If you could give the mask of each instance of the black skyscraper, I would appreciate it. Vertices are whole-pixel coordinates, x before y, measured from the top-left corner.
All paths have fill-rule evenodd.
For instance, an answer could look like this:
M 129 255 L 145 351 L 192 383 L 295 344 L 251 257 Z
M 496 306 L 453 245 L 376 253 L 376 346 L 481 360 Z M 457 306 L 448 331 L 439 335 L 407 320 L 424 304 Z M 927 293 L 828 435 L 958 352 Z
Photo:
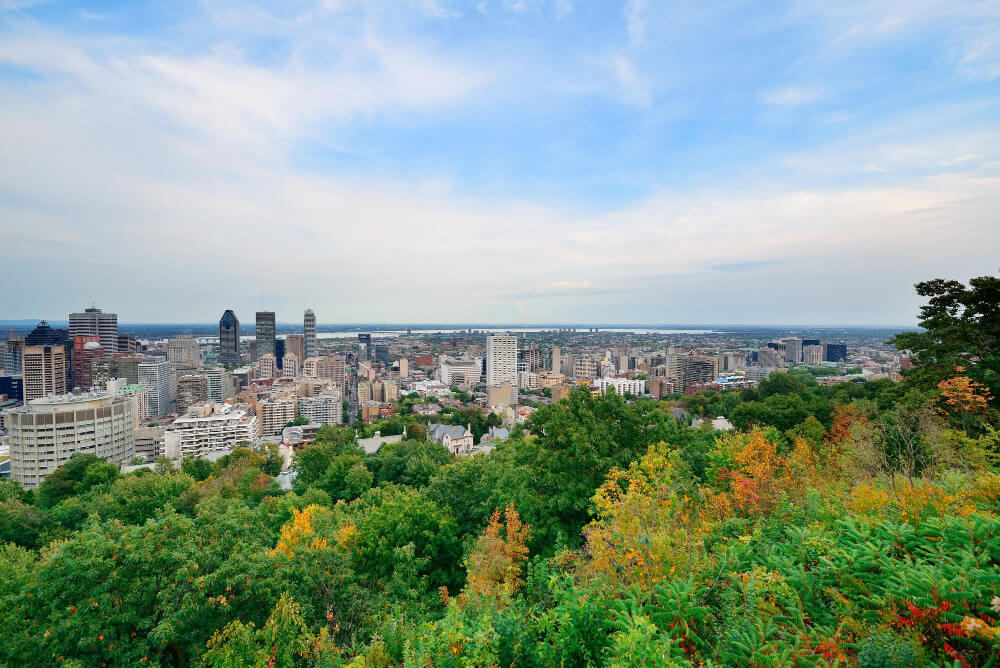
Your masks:
M 256 360 L 266 354 L 275 354 L 275 312 L 256 312 Z
M 831 362 L 842 362 L 846 361 L 847 355 L 847 348 L 845 344 L 827 343 L 826 346 L 826 353 L 825 360 Z
M 239 321 L 235 315 L 234 310 L 226 310 L 219 322 L 219 334 L 220 344 L 219 361 L 224 364 L 238 364 L 240 361 L 240 338 Z

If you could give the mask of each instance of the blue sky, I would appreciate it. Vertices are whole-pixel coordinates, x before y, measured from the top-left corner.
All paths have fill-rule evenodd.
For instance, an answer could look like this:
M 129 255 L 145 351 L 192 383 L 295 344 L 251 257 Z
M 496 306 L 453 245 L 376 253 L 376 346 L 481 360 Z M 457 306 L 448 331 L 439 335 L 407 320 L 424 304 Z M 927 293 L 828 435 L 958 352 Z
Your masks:
M 265 308 L 292 322 L 309 305 L 323 322 L 689 322 L 837 324 L 912 324 L 919 303 L 911 284 L 935 276 L 966 278 L 1000 269 L 1000 5 L 996 1 L 694 2 L 530 0 L 355 2 L 43 2 L 0 0 L 0 228 L 7 279 L 0 317 L 59 317 L 93 301 L 128 321 L 209 321 L 230 306 L 242 314 Z

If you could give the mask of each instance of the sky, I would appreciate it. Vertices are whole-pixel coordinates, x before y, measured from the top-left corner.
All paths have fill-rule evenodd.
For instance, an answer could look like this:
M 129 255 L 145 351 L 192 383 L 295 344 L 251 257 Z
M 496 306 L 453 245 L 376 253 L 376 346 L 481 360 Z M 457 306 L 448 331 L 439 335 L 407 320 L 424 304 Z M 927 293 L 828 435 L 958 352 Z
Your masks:
M 127 322 L 211 322 L 231 307 L 248 323 L 256 310 L 274 310 L 281 322 L 294 322 L 310 306 L 320 322 L 667 323 L 913 325 L 921 302 L 912 284 L 938 276 L 963 280 L 1000 270 L 1000 0 L 735 1 L 413 0 L 86 2 L 0 0 L 0 318 L 60 318 L 93 303 Z

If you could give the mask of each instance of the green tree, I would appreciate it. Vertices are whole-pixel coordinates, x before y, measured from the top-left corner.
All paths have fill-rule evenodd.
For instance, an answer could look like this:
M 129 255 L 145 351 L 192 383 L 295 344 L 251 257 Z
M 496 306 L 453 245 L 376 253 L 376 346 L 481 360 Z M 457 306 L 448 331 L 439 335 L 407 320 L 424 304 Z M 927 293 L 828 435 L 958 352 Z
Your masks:
M 938 383 L 955 375 L 958 368 L 964 368 L 963 374 L 989 388 L 995 407 L 1000 406 L 1000 308 L 1000 276 L 984 276 L 971 279 L 967 285 L 955 280 L 935 279 L 918 283 L 915 287 L 918 295 L 928 298 L 928 302 L 921 308 L 919 322 L 924 331 L 904 332 L 896 335 L 889 342 L 898 349 L 911 351 L 914 367 L 906 373 L 906 382 L 923 389 L 933 389 Z

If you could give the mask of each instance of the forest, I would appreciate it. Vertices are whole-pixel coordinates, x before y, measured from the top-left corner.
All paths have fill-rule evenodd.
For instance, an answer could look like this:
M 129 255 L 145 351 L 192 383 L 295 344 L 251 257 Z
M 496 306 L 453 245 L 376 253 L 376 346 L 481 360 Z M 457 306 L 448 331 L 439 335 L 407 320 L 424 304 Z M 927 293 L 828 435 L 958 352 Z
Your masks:
M 356 446 L 353 428 L 324 426 L 313 444 L 297 452 L 295 489 L 283 492 L 273 480 L 280 463 L 272 453 L 238 449 L 215 463 L 199 460 L 121 475 L 116 466 L 79 454 L 33 491 L 0 481 L 0 664 L 14 666 L 755 666 L 995 666 L 1000 655 L 1000 277 L 983 277 L 963 282 L 938 279 L 918 284 L 921 329 L 890 341 L 914 362 L 902 380 L 820 387 L 808 372 L 775 373 L 753 390 L 707 393 L 661 401 L 573 391 L 569 399 L 544 407 L 491 454 L 458 458 L 409 429 L 410 438 L 367 455 Z M 671 416 L 676 406 L 696 415 L 727 415 L 738 429 L 720 433 Z M 486 429 L 487 416 L 461 415 L 462 419 Z

